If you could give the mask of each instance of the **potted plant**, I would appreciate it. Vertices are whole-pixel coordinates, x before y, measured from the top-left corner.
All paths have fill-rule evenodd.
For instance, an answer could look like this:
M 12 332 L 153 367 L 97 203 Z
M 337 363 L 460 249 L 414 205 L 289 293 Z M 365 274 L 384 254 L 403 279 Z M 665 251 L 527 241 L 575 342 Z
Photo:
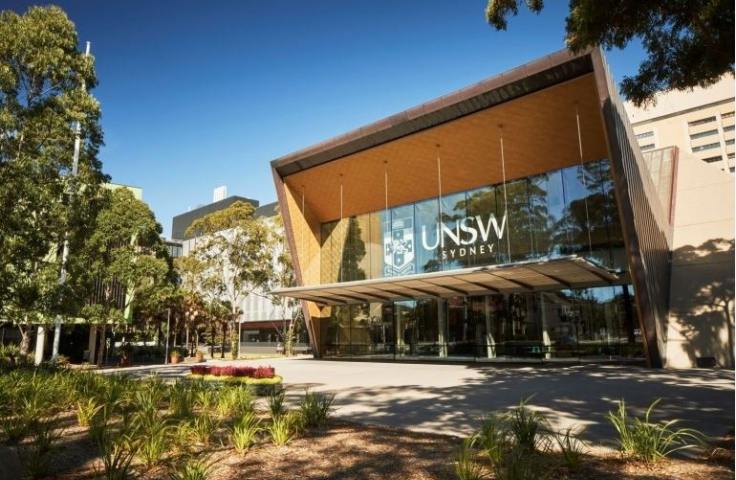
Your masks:
M 200 363 L 204 361 L 204 353 L 200 350 L 196 350 L 195 354 L 195 358 L 197 363 Z
M 123 343 L 118 350 L 120 357 L 120 366 L 128 366 L 132 364 L 132 360 L 133 346 L 129 343 Z
M 176 364 L 180 363 L 181 359 L 181 353 L 176 349 L 175 349 L 171 352 L 170 357 L 170 359 L 172 364 Z

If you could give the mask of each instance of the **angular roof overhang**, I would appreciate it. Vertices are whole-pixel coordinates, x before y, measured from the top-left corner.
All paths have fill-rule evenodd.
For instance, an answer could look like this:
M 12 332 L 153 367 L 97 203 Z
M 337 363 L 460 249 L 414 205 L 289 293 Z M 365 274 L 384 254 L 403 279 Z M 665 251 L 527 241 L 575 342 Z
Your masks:
M 628 275 L 609 271 L 581 257 L 568 256 L 554 259 L 520 262 L 499 265 L 478 267 L 397 277 L 278 289 L 270 292 L 277 295 L 314 302 L 322 306 L 397 301 L 424 298 L 434 298 L 502 293 L 517 293 L 624 284 Z

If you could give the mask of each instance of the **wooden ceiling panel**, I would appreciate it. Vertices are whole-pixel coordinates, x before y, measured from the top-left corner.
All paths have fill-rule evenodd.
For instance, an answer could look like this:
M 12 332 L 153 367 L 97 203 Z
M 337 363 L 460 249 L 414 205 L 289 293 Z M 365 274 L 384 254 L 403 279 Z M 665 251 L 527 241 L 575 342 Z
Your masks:
M 584 162 L 607 157 L 599 103 L 592 73 L 550 88 L 372 148 L 287 176 L 284 180 L 289 189 L 300 197 L 304 190 L 306 208 L 321 222 L 335 220 L 344 217 L 382 210 L 386 205 L 384 170 L 388 178 L 388 206 L 397 206 L 436 196 L 438 192 L 438 155 L 440 162 L 443 194 L 499 183 L 503 181 L 500 134 L 502 125 L 506 178 L 510 180 L 560 168 L 580 162 L 576 109 L 579 113 Z M 340 184 L 344 189 L 341 206 Z

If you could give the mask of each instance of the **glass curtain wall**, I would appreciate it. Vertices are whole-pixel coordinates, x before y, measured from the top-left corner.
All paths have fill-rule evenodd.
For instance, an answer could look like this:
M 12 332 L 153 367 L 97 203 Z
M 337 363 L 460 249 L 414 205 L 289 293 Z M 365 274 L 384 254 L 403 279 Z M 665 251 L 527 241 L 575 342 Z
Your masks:
M 415 203 L 326 223 L 321 226 L 321 283 L 331 283 L 389 277 L 570 255 L 581 255 L 607 268 L 626 270 L 623 239 L 613 187 L 609 161 L 604 159 L 499 184 L 452 194 Z
M 397 359 L 439 359 L 471 361 L 504 361 L 525 360 L 552 361 L 585 360 L 590 361 L 629 358 L 643 358 L 642 340 L 638 325 L 632 287 L 628 285 L 603 287 L 517 294 L 504 294 L 417 300 L 332 307 L 323 351 L 327 357 L 343 357 Z

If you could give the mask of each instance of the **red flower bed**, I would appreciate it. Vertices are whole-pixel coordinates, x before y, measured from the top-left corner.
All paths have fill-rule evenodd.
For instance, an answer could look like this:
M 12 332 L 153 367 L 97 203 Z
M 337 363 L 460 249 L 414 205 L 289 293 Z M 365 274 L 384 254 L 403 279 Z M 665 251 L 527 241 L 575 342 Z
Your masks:
M 204 366 L 198 365 L 190 368 L 190 372 L 195 375 L 205 375 L 237 377 L 262 378 L 273 378 L 275 375 L 275 369 L 271 367 L 260 366 L 256 368 L 252 367 L 216 366 Z

